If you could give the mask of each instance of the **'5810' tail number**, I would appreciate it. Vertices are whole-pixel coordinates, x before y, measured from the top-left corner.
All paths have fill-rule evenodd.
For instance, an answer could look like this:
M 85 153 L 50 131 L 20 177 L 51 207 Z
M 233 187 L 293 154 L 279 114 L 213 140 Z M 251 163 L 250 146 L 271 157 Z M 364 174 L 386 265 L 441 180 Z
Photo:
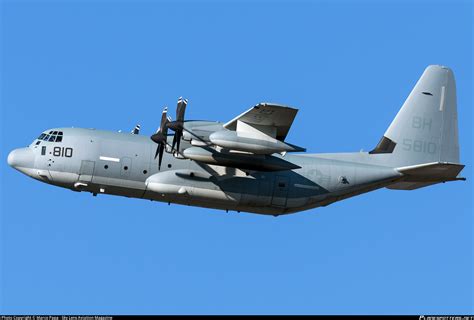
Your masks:
M 73 148 L 67 147 L 54 147 L 53 152 L 53 156 L 60 157 L 72 157 L 73 153 Z

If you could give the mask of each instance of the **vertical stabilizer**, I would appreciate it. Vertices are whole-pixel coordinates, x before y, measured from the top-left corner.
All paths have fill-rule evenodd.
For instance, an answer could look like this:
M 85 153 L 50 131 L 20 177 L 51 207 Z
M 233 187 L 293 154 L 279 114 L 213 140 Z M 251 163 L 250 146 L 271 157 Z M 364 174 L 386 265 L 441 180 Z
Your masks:
M 440 162 L 459 163 L 459 151 L 458 136 L 456 90 L 453 72 L 445 66 L 431 65 L 426 69 L 375 149 L 370 152 L 371 154 L 390 153 L 389 161 L 394 167 L 407 166 L 427 163 Z

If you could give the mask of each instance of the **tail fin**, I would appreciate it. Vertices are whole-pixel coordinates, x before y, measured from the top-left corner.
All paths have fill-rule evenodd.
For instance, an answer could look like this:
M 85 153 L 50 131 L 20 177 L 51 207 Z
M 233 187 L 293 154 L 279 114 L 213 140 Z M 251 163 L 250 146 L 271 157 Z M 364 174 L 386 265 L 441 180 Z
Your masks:
M 384 153 L 392 153 L 388 160 L 393 167 L 402 167 L 430 163 L 459 163 L 459 151 L 458 136 L 456 90 L 453 72 L 447 67 L 435 65 L 430 65 L 426 69 L 375 149 L 370 152 L 371 154 Z
M 402 176 L 401 180 L 389 186 L 390 189 L 411 190 L 424 187 L 441 182 L 460 180 L 466 180 L 457 176 L 464 167 L 464 165 L 459 164 L 459 150 L 457 116 L 456 89 L 453 73 L 448 67 L 433 65 L 426 68 L 424 72 L 393 121 L 376 147 L 370 154 L 385 154 L 384 159 L 387 165 L 393 166 Z

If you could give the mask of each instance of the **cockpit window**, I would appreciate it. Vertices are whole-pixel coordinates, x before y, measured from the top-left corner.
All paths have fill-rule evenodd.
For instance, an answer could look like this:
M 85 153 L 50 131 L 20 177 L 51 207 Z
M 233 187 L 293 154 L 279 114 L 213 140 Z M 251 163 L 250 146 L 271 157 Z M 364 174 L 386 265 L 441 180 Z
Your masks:
M 61 131 L 50 131 L 49 134 L 43 133 L 38 137 L 38 140 L 41 140 L 51 142 L 62 142 L 63 134 L 63 132 Z

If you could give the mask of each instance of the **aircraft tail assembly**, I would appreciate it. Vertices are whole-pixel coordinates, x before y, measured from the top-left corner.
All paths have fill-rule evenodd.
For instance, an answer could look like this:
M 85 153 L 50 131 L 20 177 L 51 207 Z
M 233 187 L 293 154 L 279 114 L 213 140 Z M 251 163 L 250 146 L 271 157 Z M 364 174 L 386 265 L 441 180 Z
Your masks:
M 433 65 L 426 68 L 424 72 L 393 121 L 376 147 L 370 154 L 391 154 L 386 159 L 390 165 L 406 176 L 410 183 L 398 183 L 389 187 L 395 189 L 413 189 L 439 182 L 459 179 L 457 175 L 464 166 L 459 164 L 460 159 L 459 152 L 457 114 L 456 87 L 453 73 L 448 67 Z

